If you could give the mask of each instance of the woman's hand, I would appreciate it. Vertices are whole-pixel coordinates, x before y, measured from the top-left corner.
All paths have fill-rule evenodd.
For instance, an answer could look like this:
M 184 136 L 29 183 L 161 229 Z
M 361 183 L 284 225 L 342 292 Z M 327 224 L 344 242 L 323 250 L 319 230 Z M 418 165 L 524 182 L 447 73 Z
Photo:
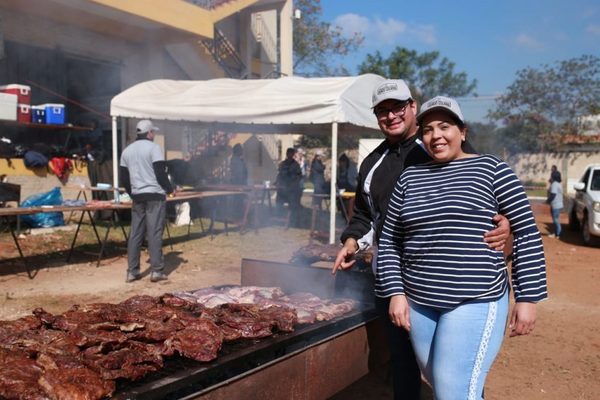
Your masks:
M 408 303 L 405 295 L 397 295 L 391 297 L 389 308 L 389 314 L 391 321 L 395 326 L 404 328 L 406 331 L 410 332 L 410 312 Z
M 535 326 L 536 316 L 536 304 L 529 302 L 520 302 L 515 304 L 511 316 L 509 325 L 510 337 L 521 335 L 526 335 L 532 332 Z

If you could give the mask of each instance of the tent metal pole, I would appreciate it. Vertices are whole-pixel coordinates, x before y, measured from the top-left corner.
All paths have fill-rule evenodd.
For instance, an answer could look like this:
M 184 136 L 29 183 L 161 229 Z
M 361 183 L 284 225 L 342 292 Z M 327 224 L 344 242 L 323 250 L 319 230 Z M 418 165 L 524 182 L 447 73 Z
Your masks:
M 329 244 L 335 243 L 335 230 L 337 190 L 337 163 L 338 155 L 337 157 L 338 149 L 338 123 L 334 122 L 332 125 L 332 139 L 331 162 L 331 173 L 330 196 L 330 221 L 329 240 Z
M 117 131 L 117 117 L 113 115 L 112 120 L 112 150 L 113 172 L 113 182 L 114 194 L 114 198 L 118 203 L 119 195 L 119 189 L 118 191 L 119 183 L 119 165 L 118 154 Z

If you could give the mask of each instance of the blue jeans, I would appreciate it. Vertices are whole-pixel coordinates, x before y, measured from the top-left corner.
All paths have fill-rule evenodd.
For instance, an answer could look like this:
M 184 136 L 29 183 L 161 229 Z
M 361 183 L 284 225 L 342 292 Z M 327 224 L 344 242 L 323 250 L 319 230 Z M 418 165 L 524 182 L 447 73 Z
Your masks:
M 436 400 L 469 400 L 482 399 L 485 380 L 491 366 L 500 349 L 503 340 L 508 314 L 508 296 L 506 292 L 500 300 L 493 302 L 463 304 L 453 309 L 437 309 L 417 304 L 409 300 L 411 328 L 410 336 L 418 363 L 423 373 L 432 386 Z
M 560 215 L 561 210 L 560 208 L 554 209 L 556 208 L 551 208 L 551 214 L 554 227 L 554 232 L 556 236 L 560 236 L 561 232 Z

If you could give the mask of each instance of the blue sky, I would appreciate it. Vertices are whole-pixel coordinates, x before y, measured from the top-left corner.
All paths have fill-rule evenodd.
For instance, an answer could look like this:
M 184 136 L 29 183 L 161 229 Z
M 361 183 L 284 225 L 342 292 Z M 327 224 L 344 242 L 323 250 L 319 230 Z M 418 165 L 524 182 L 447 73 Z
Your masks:
M 467 98 L 459 100 L 466 118 L 473 121 L 483 121 L 487 111 L 493 104 L 493 98 L 502 93 L 515 80 L 517 70 L 529 67 L 538 68 L 544 65 L 589 54 L 600 56 L 600 2 L 596 0 L 507 0 L 419 1 L 405 2 L 398 0 L 321 0 L 323 20 L 342 27 L 349 34 L 358 31 L 365 35 L 365 42 L 359 51 L 340 60 L 352 73 L 356 73 L 356 66 L 364 60 L 366 54 L 379 50 L 385 58 L 397 46 L 413 49 L 420 53 L 436 50 L 456 64 L 455 71 L 466 72 L 469 78 L 478 80 L 477 92 L 479 99 Z

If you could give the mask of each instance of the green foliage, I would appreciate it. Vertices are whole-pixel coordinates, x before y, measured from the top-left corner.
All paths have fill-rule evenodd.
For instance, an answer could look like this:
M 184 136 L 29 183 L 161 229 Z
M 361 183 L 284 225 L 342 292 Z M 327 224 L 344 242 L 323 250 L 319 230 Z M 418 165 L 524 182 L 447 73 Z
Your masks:
M 374 73 L 392 79 L 404 79 L 409 86 L 413 95 L 419 104 L 437 95 L 444 95 L 454 97 L 459 97 L 469 95 L 476 95 L 474 92 L 477 85 L 477 80 L 469 81 L 465 72 L 454 72 L 455 64 L 445 57 L 440 58 L 440 53 L 436 51 L 421 53 L 401 47 L 397 47 L 385 60 L 379 51 L 374 54 L 368 54 L 363 62 L 358 67 L 359 73 Z
M 515 81 L 509 86 L 505 94 L 498 99 L 495 108 L 487 115 L 493 120 L 502 122 L 505 126 L 503 133 L 511 141 L 510 146 L 517 151 L 552 151 L 558 149 L 563 135 L 577 134 L 579 117 L 597 113 L 600 109 L 600 58 L 590 55 L 584 55 L 578 58 L 557 62 L 553 65 L 543 65 L 540 69 L 528 68 L 518 71 Z
M 294 35 L 293 39 L 294 57 L 294 70 L 296 74 L 308 76 L 324 76 L 349 75 L 348 71 L 342 66 L 331 66 L 330 61 L 333 56 L 344 56 L 361 46 L 364 39 L 361 33 L 355 33 L 352 37 L 348 38 L 343 35 L 341 27 L 321 21 L 322 11 L 320 0 L 295 0 L 294 6 L 301 11 L 302 18 L 294 20 Z
M 495 125 L 490 123 L 485 124 L 483 123 L 475 122 L 468 124 L 468 129 L 467 138 L 472 147 L 480 154 L 494 154 L 500 157 L 503 155 L 503 148 L 498 138 L 497 130 Z

